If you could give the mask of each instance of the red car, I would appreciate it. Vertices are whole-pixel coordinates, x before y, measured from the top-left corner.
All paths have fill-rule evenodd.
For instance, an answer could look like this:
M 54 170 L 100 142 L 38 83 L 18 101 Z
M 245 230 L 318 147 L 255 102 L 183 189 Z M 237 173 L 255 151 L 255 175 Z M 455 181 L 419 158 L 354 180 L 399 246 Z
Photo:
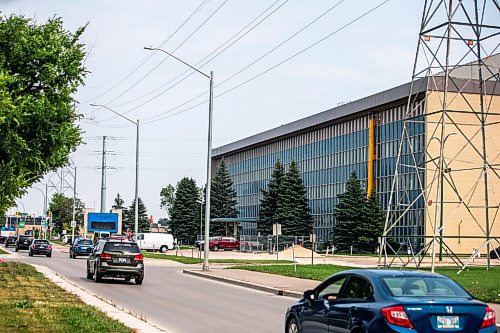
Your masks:
M 219 249 L 230 250 L 235 250 L 233 249 L 239 250 L 240 248 L 240 243 L 236 238 L 232 237 L 226 237 L 222 236 L 224 237 L 210 237 L 209 240 L 209 249 L 213 251 L 218 251 Z

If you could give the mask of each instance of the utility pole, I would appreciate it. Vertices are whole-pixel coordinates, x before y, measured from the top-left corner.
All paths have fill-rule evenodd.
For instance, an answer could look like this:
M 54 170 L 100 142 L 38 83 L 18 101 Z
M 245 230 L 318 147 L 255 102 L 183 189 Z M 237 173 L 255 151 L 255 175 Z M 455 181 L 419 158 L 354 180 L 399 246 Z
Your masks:
M 73 203 L 72 220 L 71 224 L 72 230 L 72 242 L 73 244 L 75 235 L 76 219 L 76 175 L 77 169 L 75 165 L 74 171 L 74 175 L 73 194 Z
M 101 179 L 101 200 L 100 213 L 104 213 L 106 209 L 106 157 L 106 136 L 103 136 L 102 160 L 102 167 L 101 174 L 102 172 Z

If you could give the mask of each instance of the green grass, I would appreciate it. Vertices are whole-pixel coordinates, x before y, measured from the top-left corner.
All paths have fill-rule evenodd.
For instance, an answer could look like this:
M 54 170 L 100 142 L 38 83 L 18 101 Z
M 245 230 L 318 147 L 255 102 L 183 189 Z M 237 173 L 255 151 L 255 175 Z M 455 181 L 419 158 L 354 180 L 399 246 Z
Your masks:
M 10 254 L 10 253 L 2 249 L 0 249 L 0 254 Z
M 233 264 L 243 264 L 241 265 L 250 264 L 290 264 L 292 261 L 282 260 L 255 260 L 233 259 L 210 259 L 209 261 L 210 263 Z M 147 258 L 159 259 L 170 260 L 178 262 L 185 264 L 197 264 L 203 261 L 197 258 L 193 258 L 186 256 L 178 256 L 159 253 L 143 252 L 144 256 Z
M 93 307 L 84 304 L 77 296 L 67 292 L 53 283 L 29 265 L 15 262 L 0 262 L 0 314 L 0 332 L 21 332 L 25 333 L 42 332 L 62 333 L 67 332 L 99 332 L 128 333 L 135 332 L 122 324 L 108 317 L 104 313 Z
M 461 273 L 457 274 L 457 268 L 445 267 L 435 269 L 437 273 L 447 276 L 451 278 L 461 285 L 477 298 L 485 302 L 500 303 L 500 268 L 494 266 L 489 272 L 483 267 L 471 267 L 465 270 Z M 334 274 L 348 269 L 352 269 L 352 267 L 339 266 L 335 265 L 297 265 L 297 272 L 294 271 L 293 265 L 284 265 L 262 266 L 252 265 L 250 266 L 236 266 L 230 268 L 237 269 L 243 269 L 247 270 L 281 275 L 299 278 L 321 281 Z

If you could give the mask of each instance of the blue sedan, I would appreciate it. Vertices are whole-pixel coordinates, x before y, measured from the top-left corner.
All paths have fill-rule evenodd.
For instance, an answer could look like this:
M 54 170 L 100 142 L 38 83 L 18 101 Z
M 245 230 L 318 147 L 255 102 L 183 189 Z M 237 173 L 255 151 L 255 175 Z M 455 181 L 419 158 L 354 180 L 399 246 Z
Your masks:
M 313 290 L 306 291 L 302 300 L 288 308 L 285 319 L 285 333 L 371 333 L 394 332 L 400 333 L 461 332 L 476 332 L 483 333 L 496 332 L 496 313 L 484 303 L 474 299 L 467 291 L 454 281 L 442 275 L 412 271 L 388 270 L 349 270 L 334 275 L 324 281 Z

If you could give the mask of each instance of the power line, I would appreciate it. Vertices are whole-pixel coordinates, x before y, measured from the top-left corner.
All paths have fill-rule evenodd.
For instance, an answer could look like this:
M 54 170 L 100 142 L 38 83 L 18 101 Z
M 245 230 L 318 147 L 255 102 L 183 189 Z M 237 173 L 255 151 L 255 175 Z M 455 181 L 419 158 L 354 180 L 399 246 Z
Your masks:
M 307 24 L 273 48 L 232 75 L 216 85 L 219 86 L 232 79 L 264 58 L 278 49 L 322 18 L 333 10 L 346 0 L 340 0 L 320 15 Z M 152 98 L 141 104 L 127 111 L 126 113 L 131 112 L 139 108 L 153 100 L 174 87 L 179 84 L 193 74 L 193 72 L 178 82 Z M 217 55 L 204 64 L 202 67 L 211 61 L 221 53 L 227 49 L 227 48 L 221 52 Z M 156 118 L 158 115 L 144 119 L 146 121 Z M 281 8 L 288 0 L 279 7 L 275 10 Z M 204 93 L 197 96 L 196 98 L 201 97 Z M 105 121 L 113 118 L 109 118 L 101 121 Z
M 173 52 L 177 51 L 181 47 L 209 21 L 229 0 L 224 0 L 208 17 L 208 18 L 203 21 L 196 29 L 175 48 Z M 108 105 L 115 101 L 135 87 L 146 78 L 154 71 L 164 62 L 170 57 L 166 57 L 148 72 L 141 78 L 120 94 L 106 103 L 104 104 Z M 119 116 L 113 116 L 101 121 L 102 122 L 113 119 L 117 118 Z
M 91 101 L 97 100 L 99 98 L 105 95 L 117 87 L 126 80 L 132 75 L 154 56 L 156 51 L 150 54 L 141 61 L 143 62 L 139 62 L 138 66 L 134 68 L 131 72 L 116 84 L 99 95 L 95 97 L 88 100 L 81 102 L 85 104 Z M 167 39 L 162 42 L 158 48 L 160 48 L 166 44 L 188 21 L 200 11 L 203 6 L 207 4 L 211 0 L 203 0 L 200 4 L 182 23 Z
M 345 25 L 320 39 L 303 49 L 282 61 L 260 73 L 241 83 L 215 96 L 216 98 L 226 94 L 248 83 L 269 72 L 287 62 L 317 45 L 353 24 L 371 13 L 391 0 L 385 0 L 380 3 L 376 6 L 365 12 L 359 16 L 345 24 Z M 189 103 L 197 99 L 204 94 L 206 94 L 206 91 L 182 104 L 168 110 L 151 118 L 147 118 L 142 124 L 144 125 L 153 123 L 179 114 L 188 111 L 197 107 L 209 101 L 207 100 L 203 101 L 195 105 L 179 111 L 172 114 L 167 114 L 169 113 L 180 108 L 180 107 Z M 161 115 L 166 115 L 154 120 L 146 121 L 150 119 L 156 118 Z M 226 82 L 227 80 L 222 81 Z
M 212 61 L 236 43 L 253 30 L 287 3 L 290 0 L 286 0 L 252 27 L 243 34 L 233 41 L 231 41 L 240 34 L 263 15 L 278 3 L 281 0 L 277 0 L 269 6 L 256 17 L 252 19 L 252 20 L 236 33 L 202 59 L 195 63 L 195 66 L 202 68 Z M 153 90 L 139 97 L 116 106 L 119 107 L 132 103 L 152 94 L 163 88 L 189 72 L 191 73 L 158 94 L 137 106 L 125 112 L 128 113 L 133 111 L 141 107 L 162 95 L 176 86 L 188 78 L 196 72 L 188 69 L 182 73 Z M 201 63 L 221 49 L 222 47 L 223 49 L 207 61 L 202 64 Z M 223 47 L 230 42 L 231 43 L 225 47 Z

